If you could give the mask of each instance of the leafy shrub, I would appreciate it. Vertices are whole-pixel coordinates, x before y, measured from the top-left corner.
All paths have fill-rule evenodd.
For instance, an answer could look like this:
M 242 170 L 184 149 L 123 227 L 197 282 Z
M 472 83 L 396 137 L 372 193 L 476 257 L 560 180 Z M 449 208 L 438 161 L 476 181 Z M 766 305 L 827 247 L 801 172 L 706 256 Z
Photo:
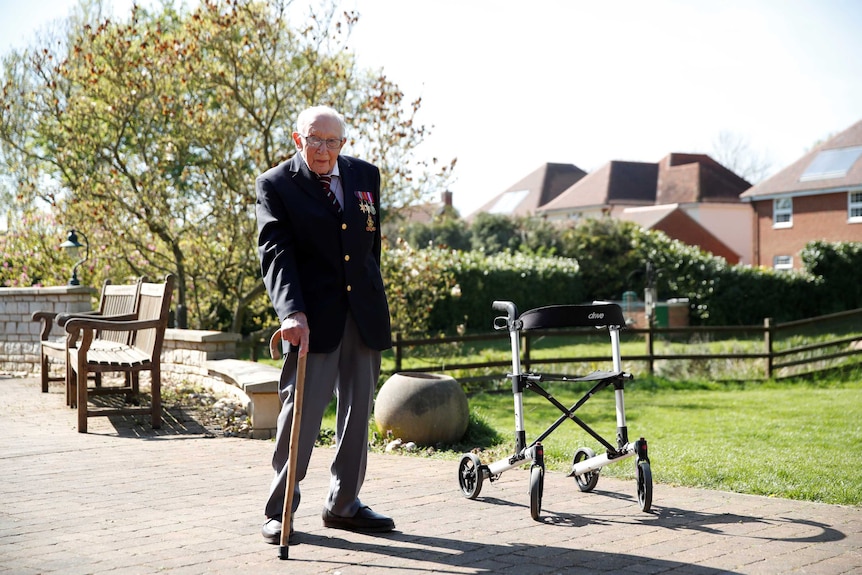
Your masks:
M 862 242 L 835 242 L 813 241 L 808 243 L 801 253 L 801 258 L 808 272 L 823 284 L 820 296 L 822 300 L 820 304 L 821 313 L 837 312 L 862 307 Z
M 492 214 L 483 212 L 478 214 L 471 224 L 471 244 L 474 251 L 489 253 L 497 253 L 503 251 L 517 251 L 522 243 L 519 222 L 515 219 L 503 214 Z
M 452 252 L 449 256 L 448 265 L 460 289 L 454 294 L 441 294 L 443 298 L 435 302 L 429 320 L 429 329 L 452 333 L 457 325 L 465 329 L 488 330 L 498 313 L 491 308 L 494 300 L 506 300 L 514 302 L 521 311 L 544 305 L 554 304 L 581 303 L 585 300 L 578 263 L 570 258 L 533 256 L 523 253 L 502 252 L 489 255 L 481 252 Z
M 471 245 L 469 229 L 463 220 L 452 218 L 445 218 L 425 223 L 421 222 L 413 223 L 404 227 L 403 234 L 404 238 L 410 245 L 420 249 L 431 247 L 449 248 L 459 250 L 469 250 Z
M 65 239 L 66 233 L 50 214 L 34 210 L 24 213 L 8 222 L 9 228 L 5 233 L 0 232 L 0 287 L 23 287 L 65 284 L 71 273 L 71 267 L 74 262 L 58 246 Z
M 635 224 L 610 218 L 582 220 L 573 226 L 560 230 L 561 244 L 559 255 L 576 259 L 579 263 L 583 280 L 585 295 L 591 300 L 622 300 L 622 293 L 644 285 L 642 274 L 648 255 L 643 253 L 633 241 L 634 235 L 640 228 Z
M 813 242 L 802 252 L 806 270 L 780 272 L 767 268 L 728 264 L 726 260 L 652 230 L 611 218 L 587 219 L 565 228 L 554 228 L 530 218 L 510 219 L 496 215 L 479 215 L 470 229 L 474 244 L 484 243 L 484 250 L 450 252 L 446 257 L 461 294 L 457 298 L 440 291 L 441 299 L 433 303 L 427 326 L 433 331 L 452 332 L 456 326 L 472 329 L 487 329 L 496 314 L 490 307 L 493 300 L 512 300 L 522 310 L 553 303 L 576 303 L 601 299 L 620 301 L 624 292 L 633 291 L 641 295 L 648 282 L 646 268 L 651 265 L 659 299 L 688 298 L 692 325 L 757 325 L 768 317 L 783 322 L 862 306 L 862 244 Z M 576 261 L 577 272 L 568 277 L 568 267 Z M 558 253 L 561 257 L 543 258 L 544 253 Z
M 672 239 L 660 232 L 652 232 L 637 228 L 632 230 L 632 243 L 634 250 L 643 261 L 651 261 L 657 270 L 657 287 L 661 300 L 673 297 L 688 298 L 690 303 L 690 315 L 693 324 L 716 325 L 749 325 L 762 323 L 763 318 L 771 317 L 778 321 L 787 321 L 816 315 L 820 313 L 821 284 L 804 271 L 777 272 L 771 269 L 729 264 L 722 258 L 711 255 L 697 248 Z
M 454 275 L 449 267 L 450 251 L 442 248 L 414 249 L 406 242 L 400 239 L 393 246 L 383 245 L 381 268 L 386 288 L 393 330 L 406 334 L 413 333 L 427 333 L 429 329 L 429 317 L 436 302 L 452 293 L 456 287 Z

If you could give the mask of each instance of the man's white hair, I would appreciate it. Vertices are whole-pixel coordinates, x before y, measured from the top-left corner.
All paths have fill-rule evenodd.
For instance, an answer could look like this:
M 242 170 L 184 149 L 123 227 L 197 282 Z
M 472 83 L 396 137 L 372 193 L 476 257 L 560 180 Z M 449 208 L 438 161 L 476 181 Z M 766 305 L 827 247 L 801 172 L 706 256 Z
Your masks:
M 298 115 L 296 123 L 296 130 L 298 134 L 306 135 L 310 124 L 317 118 L 323 116 L 333 117 L 339 122 L 342 133 L 342 137 L 346 137 L 347 127 L 344 117 L 336 110 L 328 106 L 324 106 L 320 105 L 307 108 Z

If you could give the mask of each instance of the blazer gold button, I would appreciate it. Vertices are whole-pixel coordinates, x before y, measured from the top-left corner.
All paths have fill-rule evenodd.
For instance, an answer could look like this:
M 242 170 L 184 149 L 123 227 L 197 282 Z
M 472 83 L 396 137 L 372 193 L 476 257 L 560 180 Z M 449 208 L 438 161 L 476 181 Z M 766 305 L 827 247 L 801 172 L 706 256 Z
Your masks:
M 346 230 L 347 229 L 347 225 L 346 223 L 342 223 L 342 230 Z
M 350 256 L 349 255 L 345 255 L 344 257 L 344 261 L 346 261 L 346 262 L 350 260 Z
M 347 289 L 347 290 L 349 293 L 352 289 L 350 285 L 348 285 L 346 289 Z

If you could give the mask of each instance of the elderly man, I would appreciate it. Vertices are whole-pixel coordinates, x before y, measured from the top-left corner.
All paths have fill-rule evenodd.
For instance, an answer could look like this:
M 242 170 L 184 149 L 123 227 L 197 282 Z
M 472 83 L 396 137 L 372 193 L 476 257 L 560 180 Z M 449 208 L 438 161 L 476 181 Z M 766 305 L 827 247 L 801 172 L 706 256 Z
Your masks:
M 256 178 L 258 238 L 258 248 L 264 282 L 279 320 L 282 338 L 307 356 L 293 507 L 294 512 L 300 503 L 299 483 L 305 476 L 322 417 L 334 393 L 337 398 L 336 451 L 332 462 L 329 492 L 321 513 L 325 527 L 367 532 L 386 532 L 394 529 L 394 521 L 369 509 L 358 497 L 364 479 L 367 460 L 368 424 L 380 369 L 381 351 L 391 346 L 389 312 L 380 269 L 380 172 L 372 163 L 339 154 L 345 142 L 345 121 L 337 111 L 320 105 L 300 112 L 293 138 L 298 154 Z M 298 354 L 290 353 L 283 367 L 279 388 L 282 403 L 272 464 L 275 472 L 265 510 L 266 520 L 261 531 L 266 541 L 277 545 L 280 540 Z

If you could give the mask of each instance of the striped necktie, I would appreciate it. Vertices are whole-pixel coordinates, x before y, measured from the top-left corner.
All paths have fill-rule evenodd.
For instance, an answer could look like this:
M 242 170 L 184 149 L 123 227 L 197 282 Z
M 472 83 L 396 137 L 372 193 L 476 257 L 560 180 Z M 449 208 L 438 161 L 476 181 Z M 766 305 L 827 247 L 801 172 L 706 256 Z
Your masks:
M 341 214 L 342 209 L 340 204 L 337 199 L 334 193 L 331 189 L 331 176 L 325 175 L 317 175 L 318 179 L 319 179 L 322 186 L 324 192 L 336 211 Z

